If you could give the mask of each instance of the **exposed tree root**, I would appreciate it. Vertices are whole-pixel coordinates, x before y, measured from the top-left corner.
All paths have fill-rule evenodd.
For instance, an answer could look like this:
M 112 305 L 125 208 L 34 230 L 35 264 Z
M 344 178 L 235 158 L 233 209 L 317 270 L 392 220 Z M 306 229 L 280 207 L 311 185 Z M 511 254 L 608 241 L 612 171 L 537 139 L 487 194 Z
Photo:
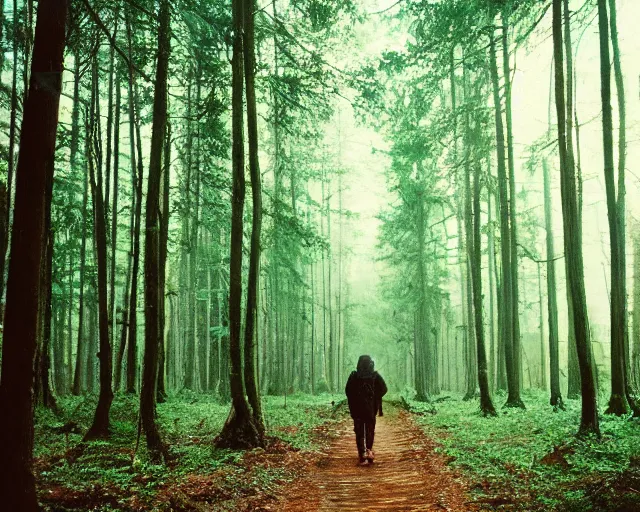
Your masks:
M 618 416 L 623 416 L 629 414 L 629 406 L 625 396 L 618 394 L 612 394 L 608 403 L 608 407 L 605 411 L 605 414 L 610 414 Z
M 265 440 L 249 413 L 246 417 L 237 414 L 233 407 L 229 416 L 222 430 L 214 442 L 215 447 L 220 448 L 246 450 L 265 446 Z

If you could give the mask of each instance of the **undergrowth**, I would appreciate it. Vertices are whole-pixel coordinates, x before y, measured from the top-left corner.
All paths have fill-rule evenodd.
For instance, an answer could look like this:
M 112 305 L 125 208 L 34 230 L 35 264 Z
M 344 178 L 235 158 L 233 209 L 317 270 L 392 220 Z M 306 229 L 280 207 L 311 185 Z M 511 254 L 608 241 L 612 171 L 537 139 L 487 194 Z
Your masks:
M 548 404 L 548 397 L 541 392 L 527 392 L 523 397 L 527 409 L 499 408 L 498 418 L 487 418 L 480 414 L 477 400 L 463 401 L 460 396 L 454 395 L 437 403 L 420 403 L 408 399 L 409 406 L 417 415 L 417 421 L 426 431 L 441 442 L 443 451 L 450 457 L 451 465 L 461 470 L 471 480 L 473 499 L 486 510 L 517 510 L 614 511 L 640 511 L 640 465 L 637 460 L 640 453 L 640 424 L 635 420 L 607 415 L 600 416 L 601 439 L 592 438 L 580 439 L 575 436 L 579 424 L 580 404 L 579 400 L 567 400 L 567 410 L 555 412 Z M 506 399 L 502 396 L 495 396 L 495 403 L 500 406 Z
M 137 449 L 138 398 L 130 395 L 116 395 L 111 412 L 111 439 L 82 444 L 82 436 L 90 425 L 96 402 L 96 397 L 60 397 L 59 402 L 61 412 L 58 416 L 45 409 L 37 409 L 34 453 L 36 474 L 40 498 L 45 510 L 55 511 L 88 510 L 148 510 L 157 501 L 159 492 L 172 492 L 167 488 L 194 481 L 194 476 L 215 474 L 218 481 L 211 493 L 211 500 L 219 499 L 221 503 L 248 494 L 250 486 L 257 487 L 250 492 L 271 489 L 287 479 L 280 467 L 265 468 L 260 466 L 260 456 L 256 457 L 250 469 L 245 461 L 245 452 L 214 449 L 213 442 L 223 425 L 229 412 L 229 405 L 219 403 L 212 396 L 189 393 L 171 397 L 157 408 L 160 430 L 168 447 L 169 461 L 161 465 L 152 465 L 147 456 L 143 436 Z M 282 451 L 314 450 L 319 440 L 314 430 L 323 424 L 334 422 L 332 402 L 337 397 L 325 394 L 317 396 L 299 395 L 288 396 L 286 409 L 283 397 L 267 397 L 263 399 L 264 414 L 271 445 Z M 188 506 L 173 503 L 173 510 L 189 510 Z

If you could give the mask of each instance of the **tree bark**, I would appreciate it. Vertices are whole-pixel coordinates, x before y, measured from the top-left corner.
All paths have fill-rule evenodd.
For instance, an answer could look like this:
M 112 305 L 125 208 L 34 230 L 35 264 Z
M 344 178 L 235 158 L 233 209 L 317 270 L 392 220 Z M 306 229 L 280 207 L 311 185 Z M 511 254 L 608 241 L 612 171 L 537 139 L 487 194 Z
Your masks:
M 581 380 L 582 404 L 581 421 L 579 434 L 583 435 L 592 432 L 599 435 L 599 425 L 597 409 L 597 396 L 593 360 L 585 295 L 581 232 L 578 227 L 579 221 L 576 194 L 575 176 L 571 174 L 567 164 L 567 144 L 565 130 L 565 87 L 563 65 L 563 54 L 561 16 L 562 0 L 553 0 L 553 29 L 555 92 L 560 162 L 565 257 L 567 258 L 568 278 L 574 314 L 573 318 Z
M 490 394 L 487 361 L 484 337 L 482 280 L 481 236 L 480 175 L 481 170 L 478 163 L 474 170 L 473 195 L 473 206 L 471 198 L 472 194 L 471 188 L 469 167 L 467 166 L 465 175 L 467 197 L 466 202 L 466 217 L 471 221 L 467 230 L 467 238 L 468 256 L 470 263 L 471 277 L 473 294 L 477 363 L 477 375 L 480 393 L 480 409 L 484 416 L 497 416 Z
M 84 436 L 84 440 L 89 440 L 109 437 L 109 412 L 113 398 L 112 383 L 112 355 L 109 334 L 108 290 L 107 285 L 107 248 L 106 221 L 100 176 L 102 172 L 96 147 L 89 158 L 89 175 L 92 195 L 96 252 L 97 256 L 97 275 L 99 346 L 98 358 L 99 360 L 100 390 L 98 402 L 92 425 Z M 89 135 L 95 146 L 98 146 L 99 133 L 93 119 L 98 117 L 93 115 L 100 99 L 98 93 L 98 70 L 96 58 L 93 65 L 93 82 L 91 119 Z M 97 173 L 95 168 L 97 164 Z
M 633 243 L 633 300 L 632 319 L 633 323 L 632 340 L 632 350 L 631 371 L 630 375 L 632 382 L 636 388 L 640 387 L 640 233 L 637 226 L 635 225 L 632 237 Z
M 550 404 L 555 408 L 564 410 L 564 404 L 560 387 L 559 352 L 558 325 L 558 317 L 556 283 L 556 269 L 552 215 L 550 177 L 547 160 L 543 159 L 542 165 L 543 169 L 544 195 L 544 211 L 546 238 L 547 294 L 548 327 L 549 333 L 550 385 Z
M 11 98 L 9 130 L 7 173 L 7 199 L 6 220 L 7 232 L 11 229 L 10 225 L 12 205 L 12 192 L 16 161 L 15 153 L 17 134 L 17 121 L 18 99 L 17 83 L 18 67 L 18 42 L 20 41 L 18 19 L 18 0 L 13 0 L 13 32 L 12 37 L 13 39 L 12 48 L 13 46 Z M 0 277 L 0 298 L 4 289 L 4 267 L 7 263 L 3 261 L 3 273 Z
M 110 273 L 109 310 L 111 331 L 112 347 L 116 346 L 117 327 L 115 303 L 116 301 L 116 271 L 117 249 L 117 229 L 119 188 L 119 155 L 120 147 L 119 143 L 120 133 L 121 101 L 121 90 L 120 73 L 116 69 L 115 76 L 115 110 L 113 132 L 113 194 L 111 210 L 111 250 Z M 126 281 L 123 288 L 127 287 L 128 283 Z M 119 381 L 114 389 L 118 389 Z
M 568 0 L 563 0 L 564 34 L 564 44 L 566 59 L 566 115 L 567 159 L 566 163 L 569 174 L 575 177 L 576 167 L 574 152 L 573 135 L 574 128 L 573 119 L 574 97 L 573 75 L 574 71 L 571 35 L 571 19 Z M 580 394 L 580 373 L 577 354 L 575 331 L 573 325 L 573 306 L 570 291 L 567 291 L 567 297 L 569 321 L 568 334 L 568 398 L 577 398 Z M 582 232 L 581 199 L 581 186 L 579 180 L 578 199 L 578 216 L 579 220 L 577 228 Z M 577 141 L 579 141 L 577 121 L 576 130 Z M 568 275 L 568 267 L 565 271 Z M 567 261 L 565 257 L 565 266 Z
M 76 396 L 80 395 L 82 388 L 83 367 L 85 358 L 84 350 L 85 340 L 83 339 L 84 333 L 84 287 L 86 260 L 86 234 L 87 214 L 88 192 L 88 174 L 85 174 L 83 195 L 82 216 L 82 222 L 81 227 L 82 231 L 82 235 L 80 251 L 80 271 L 79 288 L 78 311 L 78 327 L 77 344 L 76 361 L 72 391 L 72 394 Z
M 418 248 L 417 271 L 418 283 L 416 328 L 415 351 L 417 373 L 416 388 L 416 401 L 428 401 L 432 390 L 428 384 L 428 380 L 430 376 L 429 366 L 429 344 L 427 322 L 427 309 L 425 259 L 425 211 L 424 189 L 425 185 L 421 179 L 416 185 L 416 235 Z M 419 174 L 420 178 L 424 178 L 424 174 L 421 170 Z
M 233 39 L 232 76 L 232 157 L 233 175 L 230 262 L 229 324 L 230 330 L 230 386 L 232 402 L 231 410 L 223 428 L 216 440 L 217 447 L 253 448 L 264 444 L 262 436 L 253 420 L 245 394 L 245 387 L 243 379 L 241 336 L 242 311 L 241 307 L 242 297 L 242 256 L 243 234 L 243 214 L 245 194 L 244 162 L 243 105 L 243 58 L 244 0 L 233 0 L 232 5 L 234 34 Z
M 255 30 L 254 26 L 255 8 L 255 0 L 244 0 L 244 43 L 243 47 L 246 89 L 249 160 L 253 208 L 252 209 L 252 220 L 251 243 L 247 292 L 245 331 L 244 364 L 244 378 L 247 391 L 247 397 L 253 413 L 253 420 L 260 434 L 264 435 L 265 430 L 258 383 L 256 379 L 256 332 L 258 305 L 258 297 L 260 270 L 262 214 L 262 196 L 261 177 L 258 154 L 258 124 L 255 87 Z
M 136 146 L 135 135 L 135 117 L 132 70 L 129 70 L 128 99 L 128 117 L 130 146 L 129 147 L 129 155 L 131 166 L 131 196 L 129 226 L 128 232 L 130 237 L 127 261 L 127 271 L 124 286 L 124 291 L 122 303 L 122 311 L 121 315 L 122 321 L 119 346 L 116 365 L 115 376 L 115 389 L 120 391 L 124 354 L 127 347 L 127 337 L 129 326 L 129 321 L 130 291 L 133 285 L 132 282 L 133 262 L 135 250 L 135 231 L 136 209 L 137 175 Z
M 168 245 L 169 219 L 170 214 L 169 207 L 170 172 L 171 162 L 171 126 L 167 120 L 164 150 L 164 159 L 162 177 L 163 182 L 162 187 L 162 207 L 160 211 L 160 231 L 159 264 L 159 288 L 161 293 L 159 297 L 159 355 L 158 372 L 157 401 L 160 403 L 166 401 L 166 354 L 171 353 L 168 346 L 169 342 L 169 337 L 168 335 L 165 347 L 166 305 L 166 269 Z
M 508 41 L 509 19 L 506 7 L 502 12 L 502 19 L 503 23 L 502 30 L 503 72 L 505 95 L 506 140 L 508 171 L 509 195 L 509 208 L 510 246 L 511 256 L 510 261 L 511 287 L 511 309 L 512 334 L 511 343 L 512 347 L 513 383 L 507 401 L 507 405 L 524 408 L 524 404 L 520 398 L 521 378 L 522 373 L 519 307 L 518 258 L 517 243 L 517 197 L 515 183 L 515 160 L 513 142 L 511 87 L 511 70 L 509 60 L 509 46 Z
M 489 373 L 489 379 L 490 389 L 495 390 L 497 386 L 495 340 L 496 340 L 495 327 L 495 286 L 494 284 L 495 278 L 494 274 L 496 270 L 494 233 L 492 203 L 492 195 L 490 191 L 487 196 L 488 218 L 489 229 L 488 230 L 488 264 L 489 286 L 489 310 L 490 340 Z M 488 169 L 489 176 L 491 174 L 490 169 Z
M 126 387 L 126 392 L 132 394 L 136 393 L 137 361 L 137 290 L 140 259 L 140 237 L 142 206 L 143 169 L 141 136 L 140 131 L 140 110 L 138 94 L 133 70 L 130 66 L 129 73 L 130 116 L 133 120 L 136 134 L 137 163 L 135 187 L 135 217 L 134 222 L 132 268 L 130 300 L 128 310 L 129 319 L 128 326 L 127 378 Z M 132 49 L 131 40 L 131 21 L 129 12 L 127 20 L 127 29 L 129 48 L 129 56 L 131 64 Z
M 42 272 L 42 278 L 40 286 L 39 333 L 39 346 L 36 359 L 38 371 L 36 391 L 36 401 L 45 407 L 57 413 L 57 403 L 52 390 L 49 376 L 51 363 L 50 354 L 52 331 L 52 282 L 54 235 L 51 229 L 51 205 L 53 182 L 52 178 L 47 185 L 45 211 L 45 229 L 46 247 L 43 262 L 41 266 Z
M 156 394 L 158 367 L 158 349 L 163 340 L 163 334 L 160 329 L 160 308 L 164 291 L 161 287 L 165 282 L 160 276 L 161 267 L 160 254 L 160 232 L 162 228 L 160 220 L 160 184 L 162 177 L 162 168 L 163 146 L 166 136 L 167 114 L 167 88 L 170 48 L 170 11 L 169 0 L 162 0 L 159 13 L 158 44 L 158 53 L 154 88 L 153 119 L 145 217 L 144 299 L 145 303 L 145 347 L 143 365 L 143 375 L 140 399 L 140 417 L 142 426 L 146 436 L 147 446 L 152 461 L 159 463 L 164 449 L 155 419 L 156 413 Z
M 508 394 L 506 405 L 512 407 L 524 407 L 520 397 L 518 370 L 514 353 L 514 320 L 512 270 L 511 230 L 509 224 L 510 216 L 509 212 L 507 170 L 505 164 L 505 147 L 504 130 L 499 89 L 499 83 L 494 34 L 490 35 L 490 68 L 493 90 L 494 109 L 496 129 L 499 200 L 500 229 L 501 239 L 501 267 L 502 315 L 502 341 L 504 345 Z
M 606 413 L 620 416 L 627 414 L 629 407 L 627 399 L 627 373 L 625 352 L 627 328 L 626 323 L 626 273 L 624 253 L 625 248 L 624 237 L 621 231 L 624 227 L 624 213 L 620 206 L 624 207 L 624 168 L 618 168 L 622 175 L 619 182 L 618 197 L 616 197 L 615 171 L 613 147 L 613 119 L 611 103 L 611 61 L 609 47 L 609 22 L 607 10 L 607 0 L 598 0 L 598 10 L 600 49 L 600 66 L 602 114 L 602 128 L 605 184 L 609 225 L 611 268 L 611 289 L 610 310 L 611 332 L 611 395 Z M 618 89 L 619 104 L 624 112 L 624 93 Z M 620 157 L 623 166 L 626 148 L 622 145 Z M 624 127 L 621 127 L 621 143 L 625 144 Z M 617 31 L 613 21 L 610 28 Z M 625 117 L 623 113 L 620 122 L 624 123 Z
M 52 177 L 60 94 L 62 82 L 63 58 L 68 2 L 64 0 L 42 0 L 39 4 L 29 86 L 30 92 L 24 107 L 16 187 L 15 218 L 13 226 L 2 353 L 2 378 L 0 386 L 0 447 L 0 494 L 7 509 L 34 512 L 39 509 L 32 470 L 34 360 L 36 352 L 39 311 L 39 289 L 45 238 L 46 183 Z

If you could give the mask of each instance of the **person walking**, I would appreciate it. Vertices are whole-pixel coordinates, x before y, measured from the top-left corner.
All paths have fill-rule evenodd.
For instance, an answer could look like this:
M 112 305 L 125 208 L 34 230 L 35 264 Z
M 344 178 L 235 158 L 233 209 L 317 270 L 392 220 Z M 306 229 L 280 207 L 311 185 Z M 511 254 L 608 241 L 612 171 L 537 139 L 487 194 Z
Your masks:
M 382 398 L 387 392 L 387 387 L 385 381 L 374 369 L 374 362 L 369 355 L 360 355 L 356 370 L 352 371 L 347 381 L 345 391 L 351 416 L 353 420 L 360 465 L 366 465 L 373 462 L 375 457 L 373 449 L 376 421 L 376 414 L 382 415 Z

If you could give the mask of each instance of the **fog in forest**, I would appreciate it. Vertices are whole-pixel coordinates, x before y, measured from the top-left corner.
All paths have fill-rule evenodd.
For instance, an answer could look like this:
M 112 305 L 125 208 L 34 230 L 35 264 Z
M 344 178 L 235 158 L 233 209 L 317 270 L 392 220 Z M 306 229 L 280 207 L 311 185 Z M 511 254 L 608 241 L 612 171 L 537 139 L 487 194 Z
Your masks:
M 0 510 L 433 510 L 640 510 L 640 435 L 640 170 L 640 40 L 637 36 L 640 3 L 629 0 L 0 0 L 0 304 L 3 316 L 0 363 Z M 365 421 L 356 411 L 358 401 L 375 401 L 375 413 Z M 354 394 L 355 378 L 376 381 Z M 361 503 L 363 486 L 371 491 L 369 504 Z

